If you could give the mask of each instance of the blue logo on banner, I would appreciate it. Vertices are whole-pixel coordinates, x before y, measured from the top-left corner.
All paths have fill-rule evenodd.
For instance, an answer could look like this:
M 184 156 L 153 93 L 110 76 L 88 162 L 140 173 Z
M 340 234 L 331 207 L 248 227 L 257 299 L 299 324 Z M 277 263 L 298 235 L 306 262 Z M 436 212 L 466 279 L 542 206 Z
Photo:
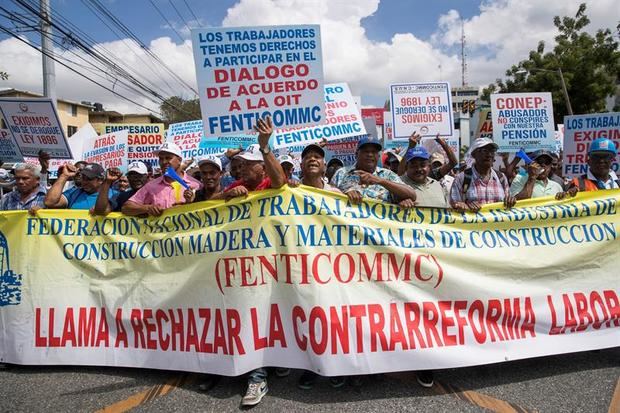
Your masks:
M 0 231 L 0 307 L 8 305 L 18 305 L 21 301 L 21 297 L 22 275 L 16 273 L 10 269 L 9 260 L 9 250 L 8 243 L 4 234 Z

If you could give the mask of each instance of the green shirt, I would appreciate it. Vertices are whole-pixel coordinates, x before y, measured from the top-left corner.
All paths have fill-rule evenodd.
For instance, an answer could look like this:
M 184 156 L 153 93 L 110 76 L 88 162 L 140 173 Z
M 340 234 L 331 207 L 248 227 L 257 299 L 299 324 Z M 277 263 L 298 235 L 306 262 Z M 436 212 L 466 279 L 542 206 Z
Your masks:
M 556 182 L 548 178 L 546 183 L 542 180 L 537 179 L 535 182 L 531 198 L 535 198 L 549 196 L 554 196 L 558 193 L 563 191 L 563 188 Z M 510 190 L 511 195 L 515 196 L 521 192 L 525 186 L 528 179 L 528 175 L 517 175 L 514 179 L 511 185 Z
M 407 185 L 413 188 L 416 193 L 416 206 L 426 207 L 449 208 L 448 197 L 447 191 L 441 183 L 429 177 L 424 184 L 418 184 L 413 181 L 405 174 L 401 176 L 401 180 Z

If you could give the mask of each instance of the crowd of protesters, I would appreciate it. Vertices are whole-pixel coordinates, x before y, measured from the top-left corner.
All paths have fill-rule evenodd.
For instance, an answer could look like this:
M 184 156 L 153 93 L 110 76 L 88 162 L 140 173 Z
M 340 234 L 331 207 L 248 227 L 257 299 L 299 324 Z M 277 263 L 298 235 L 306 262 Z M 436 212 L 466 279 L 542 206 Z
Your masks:
M 48 157 L 44 152 L 39 155 L 39 165 L 22 163 L 14 166 L 11 179 L 9 172 L 0 168 L 0 185 L 13 188 L 0 199 L 0 211 L 27 210 L 32 214 L 42 208 L 61 208 L 89 210 L 96 215 L 105 215 L 114 211 L 133 216 L 160 216 L 166 209 L 182 204 L 212 200 L 226 200 L 247 196 L 250 192 L 282 187 L 303 185 L 345 195 L 353 203 L 360 203 L 365 198 L 399 205 L 404 208 L 419 207 L 451 208 L 461 211 L 478 211 L 484 204 L 502 202 L 506 208 L 512 208 L 518 200 L 548 196 L 560 199 L 584 191 L 620 188 L 618 178 L 611 167 L 617 151 L 612 141 L 602 138 L 593 141 L 589 149 L 587 173 L 568 182 L 561 177 L 561 157 L 557 154 L 542 150 L 529 154 L 532 162 L 525 166 L 519 166 L 519 158 L 509 162 L 507 156 L 497 154 L 498 146 L 489 138 L 476 139 L 469 150 L 470 164 L 458 165 L 458 159 L 441 137 L 435 139 L 445 154 L 438 152 L 432 154 L 420 144 L 420 135 L 413 134 L 405 151 L 382 151 L 381 141 L 368 137 L 361 138 L 357 144 L 355 165 L 345 165 L 337 157 L 327 160 L 323 144 L 310 144 L 301 152 L 300 170 L 295 172 L 294 159 L 288 155 L 276 157 L 269 146 L 269 139 L 273 131 L 271 119 L 260 119 L 255 127 L 258 143 L 241 150 L 229 150 L 222 157 L 208 156 L 197 160 L 195 168 L 189 168 L 194 160 L 183 160 L 181 148 L 168 141 L 158 149 L 159 173 L 140 161 L 131 163 L 125 176 L 115 167 L 106 171 L 100 164 L 80 162 L 61 166 L 56 181 L 48 189 L 47 180 Z M 248 389 L 241 403 L 248 406 L 258 404 L 267 391 L 267 370 L 260 367 L 249 374 Z M 306 371 L 299 380 L 299 388 L 310 389 L 318 375 Z M 434 384 L 431 370 L 417 373 L 419 384 L 429 387 Z M 217 381 L 217 376 L 206 376 L 201 388 L 208 389 Z M 334 387 L 341 387 L 347 378 L 331 377 L 330 384 Z M 279 376 L 288 375 L 289 369 L 279 368 L 274 372 Z M 502 156 L 502 168 L 494 169 L 497 156 Z M 378 166 L 382 158 L 384 167 Z

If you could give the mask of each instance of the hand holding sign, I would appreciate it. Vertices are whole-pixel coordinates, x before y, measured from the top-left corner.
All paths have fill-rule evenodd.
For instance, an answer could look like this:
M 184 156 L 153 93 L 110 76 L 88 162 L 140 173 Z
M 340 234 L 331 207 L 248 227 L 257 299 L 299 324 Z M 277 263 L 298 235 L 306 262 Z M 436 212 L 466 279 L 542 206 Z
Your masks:
M 122 172 L 117 168 L 109 168 L 106 173 L 106 181 L 110 184 L 111 184 L 118 180 L 122 176 Z
M 409 142 L 408 149 L 415 148 L 420 142 L 422 138 L 422 136 L 416 131 L 415 130 L 409 138 Z
M 77 167 L 70 163 L 63 164 L 61 176 L 63 176 L 67 178 L 73 178 L 77 175 L 78 171 Z

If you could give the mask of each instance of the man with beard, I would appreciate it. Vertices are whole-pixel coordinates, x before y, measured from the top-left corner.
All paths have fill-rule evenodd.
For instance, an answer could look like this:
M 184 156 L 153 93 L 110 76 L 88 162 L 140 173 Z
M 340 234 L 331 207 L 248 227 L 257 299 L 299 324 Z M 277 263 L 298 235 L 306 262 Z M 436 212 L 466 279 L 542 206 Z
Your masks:
M 391 203 L 397 203 L 404 201 L 412 206 L 416 198 L 415 191 L 403 183 L 398 175 L 390 170 L 377 167 L 382 146 L 379 141 L 369 137 L 363 137 L 358 143 L 356 153 L 356 165 L 339 169 L 332 179 L 332 184 L 348 196 L 352 203 L 357 204 L 361 202 L 364 197 Z
M 553 157 L 551 153 L 541 149 L 530 156 L 533 162 L 528 165 L 527 170 L 527 175 L 517 175 L 511 184 L 510 191 L 511 195 L 515 196 L 517 200 L 549 196 L 554 196 L 558 197 L 563 191 L 562 186 L 550 179 L 549 174 L 551 173 Z
M 490 138 L 479 138 L 471 146 L 471 154 L 474 160 L 474 165 L 459 173 L 456 177 L 451 189 L 450 198 L 452 207 L 459 211 L 478 211 L 485 204 L 503 201 L 506 208 L 512 208 L 516 202 L 515 197 L 510 194 L 508 180 L 504 174 L 493 170 L 493 166 L 498 147 Z
M 112 211 L 120 212 L 124 204 L 148 182 L 148 168 L 142 161 L 137 161 L 130 164 L 128 168 L 127 177 L 130 189 L 119 194 L 112 203 L 108 195 L 109 189 L 123 174 L 116 168 L 112 168 L 107 171 L 106 179 L 100 188 L 94 210 L 94 215 L 105 215 Z

